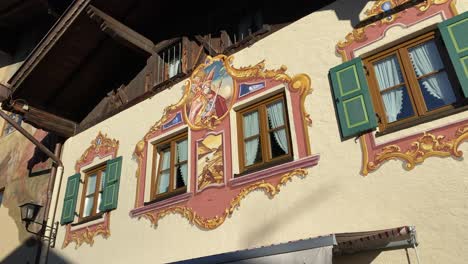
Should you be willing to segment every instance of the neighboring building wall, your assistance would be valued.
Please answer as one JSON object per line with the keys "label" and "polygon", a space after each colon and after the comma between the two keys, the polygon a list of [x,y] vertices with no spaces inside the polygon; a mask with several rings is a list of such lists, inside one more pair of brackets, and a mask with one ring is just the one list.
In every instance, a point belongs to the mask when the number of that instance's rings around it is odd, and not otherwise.
{"label": "neighboring building wall", "polygon": [[[303,72],[311,78],[313,92],[305,99],[305,108],[313,123],[307,127],[310,140],[311,156],[320,154],[318,165],[307,170],[308,174],[304,178],[294,177],[282,187],[280,192],[271,199],[262,191],[251,192],[243,198],[241,204],[221,224],[211,223],[216,228],[205,231],[195,219],[192,223],[178,214],[169,214],[157,220],[161,215],[147,215],[140,219],[131,217],[135,208],[150,200],[148,193],[150,182],[147,176],[145,199],[135,198],[138,188],[139,162],[138,157],[141,140],[155,123],[164,117],[166,107],[178,103],[183,94],[184,81],[133,107],[67,140],[63,148],[64,176],[75,175],[77,162],[87,169],[114,156],[123,156],[123,161],[117,209],[106,216],[106,222],[72,238],[65,238],[69,231],[80,227],[62,226],[59,230],[55,253],[74,263],[96,263],[101,262],[122,263],[151,261],[161,263],[186,259],[334,233],[375,230],[406,225],[416,225],[419,244],[418,250],[422,263],[463,263],[468,257],[464,244],[468,237],[466,220],[468,216],[467,202],[468,163],[461,158],[448,158],[431,157],[411,170],[405,170],[400,159],[387,162],[363,177],[363,142],[352,140],[341,141],[328,76],[329,69],[341,63],[343,59],[335,53],[336,44],[352,31],[350,19],[356,19],[361,11],[370,7],[366,1],[351,1],[341,0],[321,10],[307,16],[235,54],[233,64],[237,68],[255,64],[266,59],[266,69],[280,69],[282,64],[288,67],[286,73],[292,76]],[[416,263],[415,250],[409,249],[366,253],[336,258],[337,263]],[[466,125],[467,111],[379,137],[375,140],[380,144],[456,122]],[[118,148],[110,151],[100,150],[84,166],[79,158],[87,156],[90,145],[96,144],[96,136],[100,133],[118,141]],[[424,27],[442,21],[442,16],[407,28],[396,27],[389,30],[381,43],[408,36]],[[235,127],[231,127],[233,171],[238,166]],[[292,132],[295,160],[299,160],[298,151],[302,146],[296,130]],[[456,1],[456,7],[460,13],[468,9],[467,1]],[[63,205],[65,176],[58,201],[60,213]],[[288,111],[291,115],[299,105],[288,103]],[[235,124],[235,110],[231,109],[231,125]],[[459,150],[467,153],[467,143],[460,145]],[[214,190],[211,201],[221,197]],[[145,175],[151,175],[151,161]],[[289,100],[294,92],[286,91]],[[148,219],[158,223],[154,228]],[[189,132],[190,139],[198,132]]]}
{"label": "neighboring building wall", "polygon": [[[0,233],[2,234],[0,250],[0,262],[5,263],[34,262],[37,250],[37,242],[33,236],[27,232],[24,225],[21,221],[19,205],[32,201],[42,205],[46,204],[47,194],[47,188],[50,174],[51,162],[44,159],[36,150],[33,144],[17,131],[15,131],[7,135],[0,136],[0,188],[4,188],[3,200],[0,209]],[[41,130],[38,130],[27,124],[23,123],[22,127],[40,141],[44,139],[47,133]],[[0,128],[4,127],[6,120],[0,119]],[[42,209],[37,219],[42,221],[43,213]],[[37,231],[37,226],[31,226],[29,229]]]}

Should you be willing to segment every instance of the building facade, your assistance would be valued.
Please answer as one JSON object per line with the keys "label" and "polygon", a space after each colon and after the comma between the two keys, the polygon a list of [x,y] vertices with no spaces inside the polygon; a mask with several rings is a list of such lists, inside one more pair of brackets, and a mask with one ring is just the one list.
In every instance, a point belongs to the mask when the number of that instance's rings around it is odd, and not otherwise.
{"label": "building facade", "polygon": [[[251,19],[247,32],[254,37],[236,45],[243,36],[242,30],[222,38],[192,46],[190,38],[178,38],[152,53],[128,85],[120,87],[112,96],[126,102],[131,95],[130,86],[142,90],[151,96],[136,97],[131,105],[106,112],[110,97],[95,104],[94,113],[111,113],[102,118],[87,122],[64,142],[61,158],[64,166],[63,177],[56,177],[53,204],[58,203],[57,217],[60,221],[56,244],[49,255],[49,263],[108,263],[156,262],[216,263],[223,259],[236,263],[274,263],[280,259],[260,259],[293,252],[305,254],[285,257],[285,263],[447,263],[464,263],[468,257],[465,249],[467,206],[467,164],[463,156],[468,149],[468,116],[467,112],[468,82],[467,62],[468,2],[452,0],[415,2],[401,0],[353,1],[337,0],[257,39],[253,30],[257,16]],[[297,241],[330,236],[331,241],[297,249]],[[98,12],[106,12],[93,7],[86,9],[110,25],[113,20]],[[270,246],[270,253],[261,254],[259,247]],[[204,49],[210,51],[204,56],[195,56]],[[278,249],[278,245],[290,245],[292,249]],[[219,46],[229,47],[221,55]],[[83,119],[92,120],[92,112]]]}

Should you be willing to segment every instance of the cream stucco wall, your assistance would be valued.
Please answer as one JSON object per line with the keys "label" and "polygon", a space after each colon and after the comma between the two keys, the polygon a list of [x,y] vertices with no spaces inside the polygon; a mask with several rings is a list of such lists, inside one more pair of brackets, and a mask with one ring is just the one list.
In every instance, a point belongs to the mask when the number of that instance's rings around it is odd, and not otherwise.
{"label": "cream stucco wall", "polygon": [[[307,73],[311,78],[314,91],[306,100],[306,108],[314,122],[309,130],[312,152],[321,156],[319,164],[310,170],[306,178],[293,180],[273,199],[268,199],[262,192],[254,192],[242,201],[240,208],[217,229],[210,231],[201,230],[178,215],[171,215],[162,219],[156,228],[151,227],[149,221],[129,218],[129,211],[134,207],[137,162],[131,157],[136,144],[160,117],[165,106],[176,103],[182,94],[182,82],[68,140],[64,146],[62,159],[65,165],[65,176],[73,175],[75,162],[85,150],[100,131],[120,141],[119,154],[124,157],[120,187],[118,208],[111,213],[111,236],[107,239],[97,236],[93,246],[84,244],[76,250],[73,243],[64,249],[59,249],[65,234],[64,227],[60,228],[54,253],[62,256],[72,263],[136,263],[145,262],[162,263],[300,239],[333,233],[375,230],[407,225],[416,225],[420,244],[418,250],[422,263],[465,263],[468,256],[466,245],[468,238],[468,173],[468,163],[464,160],[455,160],[451,158],[430,158],[412,171],[405,171],[400,161],[389,161],[378,170],[364,177],[359,174],[361,167],[361,146],[352,139],[342,142],[340,139],[327,75],[330,68],[341,63],[341,59],[334,54],[335,44],[352,30],[349,19],[340,20],[334,10],[353,10],[352,5],[367,2],[341,0],[290,25],[234,55],[234,66],[253,65],[265,58],[269,69],[279,68],[283,64],[288,66],[288,74]],[[417,263],[413,249],[380,252],[336,259],[340,263]],[[380,140],[385,141],[398,136],[410,134],[461,119],[468,118],[465,112],[391,134]],[[65,177],[58,200],[60,217],[65,182]],[[468,1],[458,1],[458,10],[468,10]],[[396,38],[404,36],[413,28],[396,31]],[[461,146],[461,151],[468,152],[468,142]]]}

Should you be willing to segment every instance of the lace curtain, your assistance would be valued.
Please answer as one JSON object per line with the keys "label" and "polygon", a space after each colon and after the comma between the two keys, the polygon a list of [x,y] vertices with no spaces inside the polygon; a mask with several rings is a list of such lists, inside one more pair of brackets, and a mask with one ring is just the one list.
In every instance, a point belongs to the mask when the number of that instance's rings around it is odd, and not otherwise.
{"label": "lace curtain", "polygon": [[163,152],[162,157],[161,171],[158,188],[158,193],[164,193],[168,191],[169,186],[170,170],[168,170],[170,166],[170,150]]}
{"label": "lace curtain", "polygon": [[[384,90],[402,83],[403,81],[399,64],[397,59],[395,56],[391,56],[374,64],[374,67],[380,91]],[[382,96],[388,121],[389,122],[393,122],[397,120],[397,115],[401,112],[403,105],[403,88],[400,88],[383,93]]]}
{"label": "lace curtain", "polygon": [[[270,123],[271,129],[272,129],[283,126],[285,124],[284,119],[284,114],[283,103],[280,101],[268,106],[267,108],[267,112]],[[281,148],[285,153],[288,153],[288,144],[287,140],[286,131],[285,129],[280,129],[273,132],[276,141]]]}
{"label": "lace curtain", "polygon": [[[418,77],[437,71],[444,69],[444,65],[434,42],[430,41],[409,50],[409,54],[412,62],[413,67]],[[429,94],[438,99],[442,100],[446,104],[454,103],[456,99],[454,94],[446,72],[443,71],[420,80],[421,85],[429,92]]]}
{"label": "lace curtain", "polygon": [[[189,141],[185,140],[180,142],[177,144],[177,158],[178,156],[177,162],[187,161],[188,157],[188,142]],[[185,163],[180,165],[179,164],[180,168],[179,169],[182,175],[182,179],[184,183],[185,186],[187,186],[188,168],[188,163]]]}
{"label": "lace curtain", "polygon": [[[259,127],[258,112],[253,112],[243,116],[243,123],[244,137],[247,138],[257,135],[259,135]],[[248,166],[254,164],[257,154],[259,147],[259,142],[260,138],[256,137],[249,140],[245,141],[245,166]]]}

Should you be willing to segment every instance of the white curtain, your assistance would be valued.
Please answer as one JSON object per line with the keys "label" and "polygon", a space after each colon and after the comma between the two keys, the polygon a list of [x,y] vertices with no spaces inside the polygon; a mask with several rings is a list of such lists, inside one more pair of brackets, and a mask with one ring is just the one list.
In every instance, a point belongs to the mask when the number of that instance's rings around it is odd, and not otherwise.
{"label": "white curtain", "polygon": [[96,181],[97,175],[92,175],[88,177],[88,179],[86,193],[85,204],[85,208],[83,213],[83,217],[85,217],[91,215],[94,202],[94,194],[96,190]]}
{"label": "white curtain", "polygon": [[[268,106],[267,109],[268,116],[271,123],[270,123],[272,127],[270,128],[273,129],[282,126],[285,124],[284,120],[284,116],[283,103],[280,101]],[[285,129],[280,129],[273,132],[277,143],[285,153],[288,153],[288,144],[287,140],[286,131]]]}
{"label": "white curtain", "polygon": [[100,191],[98,197],[98,202],[97,211],[99,214],[100,210],[100,206],[102,199],[102,193],[105,181],[106,172],[104,171],[101,172],[101,176]]}
{"label": "white curtain", "polygon": [[[188,157],[188,142],[189,141],[185,140],[183,141],[182,141],[177,144],[177,148],[178,162],[187,161]],[[183,163],[185,164],[180,165],[180,169],[182,176],[185,187],[186,185],[187,187],[188,166],[188,163]]]}
{"label": "white curtain", "polygon": [[[259,133],[259,127],[258,112],[253,112],[243,116],[243,122],[244,138],[246,138],[260,134]],[[248,140],[245,143],[245,166],[248,166],[254,164],[257,154],[259,146],[259,137]]]}
{"label": "white curtain", "polygon": [[[380,91],[385,89],[399,84],[403,82],[403,80],[397,58],[395,56],[391,56],[374,64],[374,67]],[[403,88],[399,88],[382,94],[382,96],[385,107],[388,122],[393,122],[397,120],[397,115],[401,112],[403,105]]]}
{"label": "white curtain", "polygon": [[[434,42],[431,41],[411,49],[409,52],[412,63],[417,76],[419,77],[429,73],[443,69],[444,65]],[[424,88],[433,96],[444,101],[445,104],[453,103],[456,99],[447,75],[445,71],[439,73],[423,79],[421,81]]]}
{"label": "white curtain", "polygon": [[178,74],[179,70],[180,60],[176,59],[178,60],[174,60],[170,61],[169,66],[169,78],[171,78],[176,75]]}
{"label": "white curtain", "polygon": [[160,176],[158,189],[158,193],[164,193],[168,191],[169,184],[170,170],[168,170],[170,166],[170,150],[163,152],[162,157],[161,172]]}

